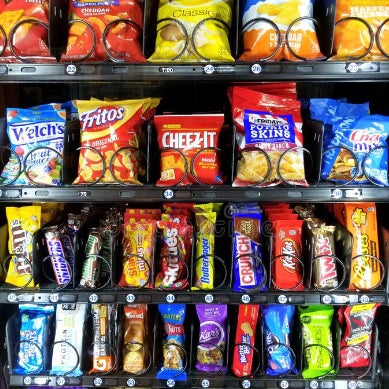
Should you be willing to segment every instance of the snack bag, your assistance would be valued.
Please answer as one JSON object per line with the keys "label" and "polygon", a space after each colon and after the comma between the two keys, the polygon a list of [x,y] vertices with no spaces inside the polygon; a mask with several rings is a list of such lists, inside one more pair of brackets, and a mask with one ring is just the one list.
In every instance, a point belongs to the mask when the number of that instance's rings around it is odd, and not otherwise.
{"label": "snack bag", "polygon": [[219,145],[219,134],[224,121],[224,114],[219,114],[207,115],[194,114],[192,115],[168,115],[156,116],[154,120],[158,137],[158,143],[161,150],[161,175],[156,185],[166,186],[177,185],[186,185],[196,183],[212,185],[222,184],[219,156],[217,149]]}
{"label": "snack bag", "polygon": [[148,60],[152,62],[168,62],[176,60],[182,62],[219,61],[218,62],[234,61],[231,53],[228,39],[229,29],[231,25],[232,17],[232,0],[160,0],[157,19],[157,33],[155,51]]}
{"label": "snack bag", "polygon": [[[329,150],[323,154],[321,174],[321,179],[331,180],[340,183],[346,183],[353,179],[353,181],[359,184],[370,183],[366,176],[374,183],[381,186],[388,186],[388,153],[386,147],[386,141],[389,135],[389,117],[381,115],[369,115],[371,116],[353,117],[348,117],[336,122],[333,126],[330,136],[326,137],[327,142],[324,146],[324,150]],[[368,154],[370,158],[366,158]]]}
{"label": "snack bag", "polygon": [[295,259],[297,258],[301,260],[302,248],[302,230],[303,220],[276,220],[272,222],[273,236],[273,258],[274,260],[272,268],[272,281],[275,288],[283,290],[304,290],[303,277],[303,270],[301,264]]}
{"label": "snack bag", "polygon": [[224,352],[226,341],[226,331],[227,305],[215,305],[210,304],[206,305],[196,305],[196,311],[200,322],[199,339],[197,350],[197,356],[196,369],[200,371],[215,372],[223,371],[227,368],[224,363]]}
{"label": "snack bag", "polygon": [[301,149],[303,145],[302,128],[302,120],[300,110],[301,103],[299,101],[255,91],[239,87],[233,87],[230,93],[233,118],[236,125],[236,142],[240,156],[237,162],[236,175],[232,186],[245,186],[252,185],[273,186],[283,182],[293,185],[307,186],[304,169],[304,155]]}
{"label": "snack bag", "polygon": [[334,310],[332,306],[314,305],[304,307],[299,305],[298,309],[299,315],[302,326],[304,352],[304,367],[302,373],[303,379],[317,378],[334,372],[334,367],[333,342],[331,330],[331,326]]}
{"label": "snack bag", "polygon": [[361,305],[347,306],[344,311],[343,315],[345,327],[341,339],[340,362],[340,368],[352,368],[369,366],[373,357],[371,354],[372,340],[374,319],[376,311],[380,304],[359,304]]}
{"label": "snack bag", "polygon": [[91,304],[91,311],[93,323],[93,366],[89,373],[106,373],[113,370],[117,361],[115,361],[115,343],[116,339],[115,328],[116,323],[115,322],[117,315],[117,307],[113,304]]}
{"label": "snack bag", "polygon": [[80,304],[58,304],[56,308],[56,320],[54,346],[52,356],[52,363],[51,374],[58,375],[66,375],[74,377],[82,375],[81,364],[83,352],[83,344],[84,324],[88,308],[88,304]]}
{"label": "snack bag", "polygon": [[354,290],[372,289],[380,285],[382,270],[379,263],[375,258],[380,258],[379,248],[377,220],[376,211],[376,207],[374,203],[345,203],[343,206],[343,223],[347,228],[349,232],[353,235],[353,241],[351,257],[354,258],[351,263],[349,289]]}
{"label": "snack bag", "polygon": [[187,376],[185,369],[185,361],[186,357],[185,348],[185,330],[184,326],[186,307],[184,304],[159,304],[158,309],[163,319],[164,331],[164,337],[162,342],[163,352],[163,363],[156,375],[156,379],[168,379],[173,378],[177,381],[181,381],[186,380]]}
{"label": "snack bag", "polygon": [[109,102],[77,100],[77,104],[81,126],[81,149],[79,163],[78,176],[73,184],[97,183],[114,183],[141,184],[137,176],[143,174],[140,161],[141,157],[138,149],[141,147],[142,125],[145,121],[145,112],[148,116],[152,99],[140,99]]}
{"label": "snack bag", "polygon": [[50,305],[20,304],[19,309],[20,323],[18,353],[15,367],[13,370],[14,374],[26,375],[31,374],[37,374],[45,370],[47,357],[50,351],[49,339],[50,331],[48,327],[49,323],[54,311],[54,306]]}
{"label": "snack bag", "polygon": [[63,150],[66,115],[64,110],[41,110],[13,108],[7,108],[7,133],[10,143],[11,152],[10,157],[1,174],[0,181],[4,184],[11,183],[15,185],[29,185],[32,183],[36,185],[51,185],[56,186],[61,185],[62,154]]}
{"label": "snack bag", "polygon": [[232,371],[235,376],[242,377],[250,376],[252,373],[252,366],[254,355],[254,350],[256,338],[256,330],[258,321],[259,309],[259,305],[244,304],[246,305],[239,305],[238,319],[235,337],[235,344],[233,354]]}
{"label": "snack bag", "polygon": [[267,355],[267,360],[266,375],[275,376],[285,375],[293,371],[296,372],[295,367],[296,361],[290,345],[291,336],[293,329],[293,320],[295,309],[295,307],[291,305],[270,305],[262,307],[261,315],[263,323],[263,333],[265,348]]}
{"label": "snack bag", "polygon": [[124,223],[123,248],[123,271],[118,286],[128,286],[138,288],[142,287],[151,288],[152,286],[152,280],[154,256],[154,252],[156,228],[157,228],[155,220],[147,220],[149,221],[130,222]]}
{"label": "snack bag", "polygon": [[34,287],[33,270],[33,234],[40,229],[40,224],[41,208],[38,206],[26,206],[21,208],[13,207],[6,207],[6,213],[8,225],[9,238],[8,243],[8,250],[12,257],[10,261],[5,282],[18,287],[25,287],[29,288]]}
{"label": "snack bag", "polygon": [[71,23],[68,34],[68,40],[66,52],[61,56],[61,61],[71,62],[83,60],[98,61],[104,61],[110,58],[115,61],[142,62],[146,62],[142,52],[141,42],[143,31],[143,0],[118,0],[114,2],[109,2],[101,0],[95,1],[92,7],[90,2],[83,0],[70,0],[69,18]]}
{"label": "snack bag", "polygon": [[[239,59],[243,61],[256,61],[269,58],[276,60],[284,59],[289,60],[315,60],[324,58],[323,54],[321,53],[315,30],[315,26],[311,18],[313,17],[313,7],[315,0],[246,0],[243,12],[242,24],[243,34],[243,47],[244,51]],[[273,23],[279,28],[280,35],[279,37]],[[287,30],[293,23],[290,32],[286,35]],[[297,21],[300,18],[304,19]]]}
{"label": "snack bag", "polygon": [[[338,60],[361,59],[370,61],[387,60],[383,53],[389,53],[389,31],[386,24],[377,36],[378,29],[389,17],[389,0],[384,0],[380,1],[358,0],[350,2],[349,0],[337,0],[336,5],[335,28],[334,35],[333,52],[334,56],[330,59]],[[369,30],[365,22],[371,28],[373,36],[370,36]]]}
{"label": "snack bag", "polygon": [[146,369],[146,350],[147,345],[146,342],[147,328],[146,324],[147,312],[147,304],[139,304],[135,305],[129,305],[124,307],[124,334],[123,357],[123,371],[134,374],[138,374]]}
{"label": "snack bag", "polygon": [[[49,0],[44,0],[37,2],[31,2],[27,0],[1,1],[0,24],[4,30],[8,42],[3,42],[3,37],[0,38],[2,46],[6,44],[4,52],[0,61],[15,62],[20,58],[15,58],[15,54],[19,57],[24,58],[28,58],[28,61],[41,62],[55,62],[54,58],[50,56],[48,45],[48,30],[42,24],[48,27],[49,17]],[[13,29],[17,23],[21,23],[15,30]],[[12,42],[11,41],[11,31],[14,31]],[[13,48],[13,53],[11,49],[11,43]]]}

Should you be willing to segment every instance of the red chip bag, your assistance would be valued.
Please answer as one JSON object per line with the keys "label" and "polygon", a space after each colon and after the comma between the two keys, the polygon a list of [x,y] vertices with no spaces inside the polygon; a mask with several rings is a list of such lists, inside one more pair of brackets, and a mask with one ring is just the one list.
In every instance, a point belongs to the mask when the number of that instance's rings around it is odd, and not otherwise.
{"label": "red chip bag", "polygon": [[217,150],[219,134],[224,121],[224,114],[205,115],[171,115],[155,116],[155,124],[158,136],[158,143],[161,150],[161,176],[157,183],[157,186],[186,185],[195,183],[208,184],[222,184],[220,169],[219,155]]}
{"label": "red chip bag", "polygon": [[[143,1],[139,0],[124,0],[110,1],[98,0],[92,3],[81,0],[70,0],[70,19],[72,23],[69,27],[67,48],[61,59],[63,61],[75,61],[87,59],[93,61],[103,61],[109,59],[133,62],[146,62],[142,52],[141,44],[143,24]],[[94,43],[93,33],[95,37]]]}
{"label": "red chip bag", "polygon": [[[50,61],[56,61],[50,55],[48,47],[48,24],[49,0],[36,1],[32,2],[28,0],[11,0],[2,2],[0,17],[0,24],[4,31],[7,38],[7,45],[2,56],[2,60],[11,61],[16,61],[13,53],[21,57],[27,57],[35,62]],[[0,33],[0,42],[2,47],[4,47],[4,38]],[[12,31],[17,23],[21,23],[14,31],[13,38],[10,36]],[[14,53],[11,51],[10,43],[13,47]]]}

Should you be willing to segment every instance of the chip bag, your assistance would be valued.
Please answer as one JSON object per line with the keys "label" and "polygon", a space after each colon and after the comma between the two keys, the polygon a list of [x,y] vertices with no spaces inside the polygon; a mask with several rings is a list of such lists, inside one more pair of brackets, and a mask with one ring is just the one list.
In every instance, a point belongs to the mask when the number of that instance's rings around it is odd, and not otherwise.
{"label": "chip bag", "polygon": [[144,173],[141,162],[142,158],[139,149],[142,145],[142,125],[153,113],[159,99],[145,98],[147,99],[129,100],[108,102],[96,101],[77,100],[77,104],[81,126],[81,146],[78,175],[73,184],[97,183],[112,183],[141,184],[137,177]]}
{"label": "chip bag", "polygon": [[8,161],[1,174],[0,180],[3,184],[28,185],[32,183],[38,185],[48,185],[57,186],[61,184],[62,155],[64,143],[64,134],[66,115],[64,110],[42,110],[11,108],[7,108],[7,132],[10,143],[11,153]]}
{"label": "chip bag", "polygon": [[316,305],[311,306],[299,306],[298,309],[300,319],[302,326],[304,352],[304,367],[302,373],[303,379],[317,378],[334,372],[334,367],[333,342],[331,330],[331,325],[334,312],[334,308],[330,306]]}
{"label": "chip bag", "polygon": [[[41,62],[55,62],[55,58],[50,56],[48,45],[49,0],[45,0],[33,2],[26,0],[16,0],[6,1],[2,0],[0,7],[1,11],[0,16],[0,24],[3,29],[8,42],[4,42],[4,37],[0,33],[0,39],[1,49],[6,45],[3,55],[0,61],[14,62],[18,60],[15,56],[28,59],[28,61]],[[17,23],[21,23],[15,30],[14,28]],[[13,39],[11,39],[12,30],[13,32]],[[11,49],[12,44],[13,52]]]}
{"label": "chip bag", "polygon": [[34,287],[33,270],[33,236],[35,232],[39,230],[40,226],[41,208],[38,206],[26,206],[21,208],[13,207],[6,207],[6,213],[8,224],[9,239],[8,242],[8,248],[11,258],[5,282],[18,287]]}
{"label": "chip bag", "polygon": [[235,61],[231,55],[228,37],[229,29],[231,25],[232,17],[232,0],[160,0],[159,5],[157,21],[157,33],[155,51],[148,60],[152,62],[169,62],[175,60],[185,62],[207,61],[230,62]]}
{"label": "chip bag", "polygon": [[220,169],[219,154],[217,150],[219,143],[219,134],[224,121],[224,114],[203,115],[195,114],[192,115],[169,115],[155,116],[154,121],[158,137],[158,143],[161,150],[161,175],[156,184],[161,186],[182,185],[187,185],[195,183],[214,185],[223,184]]}
{"label": "chip bag", "polygon": [[[381,60],[385,60],[388,58],[382,54],[389,54],[389,28],[388,23],[384,24],[389,17],[389,0],[376,1],[362,0],[351,1],[347,0],[336,0],[336,9],[333,51],[334,55],[331,59],[338,60],[346,59]],[[378,34],[378,31],[381,25],[383,27]],[[368,26],[373,30],[370,33]]]}
{"label": "chip bag", "polygon": [[[312,20],[314,0],[246,0],[243,12],[242,24],[243,26],[243,53],[239,59],[243,61],[256,61],[269,58],[276,60],[284,59],[289,60],[316,60],[324,57],[320,50],[315,30],[315,26]],[[279,28],[280,37],[278,34],[274,24]],[[290,32],[286,35],[288,28],[292,25]],[[300,18],[304,19],[297,21]]]}
{"label": "chip bag", "polygon": [[[146,62],[142,52],[141,42],[143,31],[143,0],[126,0],[108,1],[98,0],[92,3],[84,0],[70,0],[70,21],[71,23],[68,34],[68,40],[66,52],[61,57],[61,61],[77,61],[81,60],[102,61],[109,59],[132,62]],[[94,41],[93,33],[95,37]]]}
{"label": "chip bag", "polygon": [[235,86],[229,94],[232,107],[233,118],[236,125],[236,141],[240,156],[237,162],[236,175],[232,186],[246,186],[250,185],[273,186],[283,182],[293,185],[308,186],[305,178],[303,149],[302,122],[300,110],[301,103],[296,100],[263,93]]}

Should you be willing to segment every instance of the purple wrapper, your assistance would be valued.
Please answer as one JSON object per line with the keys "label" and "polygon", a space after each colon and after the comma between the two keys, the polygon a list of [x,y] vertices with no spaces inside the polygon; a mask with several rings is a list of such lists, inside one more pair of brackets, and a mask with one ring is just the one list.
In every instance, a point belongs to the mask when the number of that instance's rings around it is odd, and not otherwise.
{"label": "purple wrapper", "polygon": [[226,341],[226,329],[227,305],[210,305],[197,305],[196,309],[200,324],[199,336],[199,340],[197,348],[197,358],[196,369],[200,371],[215,372],[225,370],[224,361],[224,352]]}

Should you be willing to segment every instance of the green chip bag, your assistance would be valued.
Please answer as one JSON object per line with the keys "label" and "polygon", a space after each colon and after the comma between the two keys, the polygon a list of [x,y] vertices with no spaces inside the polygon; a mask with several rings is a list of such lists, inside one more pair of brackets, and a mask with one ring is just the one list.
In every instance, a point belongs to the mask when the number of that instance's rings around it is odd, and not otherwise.
{"label": "green chip bag", "polygon": [[331,328],[332,318],[335,310],[331,306],[313,305],[312,306],[302,307],[298,307],[299,316],[302,326],[304,352],[304,367],[302,373],[303,379],[317,378],[329,374],[334,373],[333,346]]}

